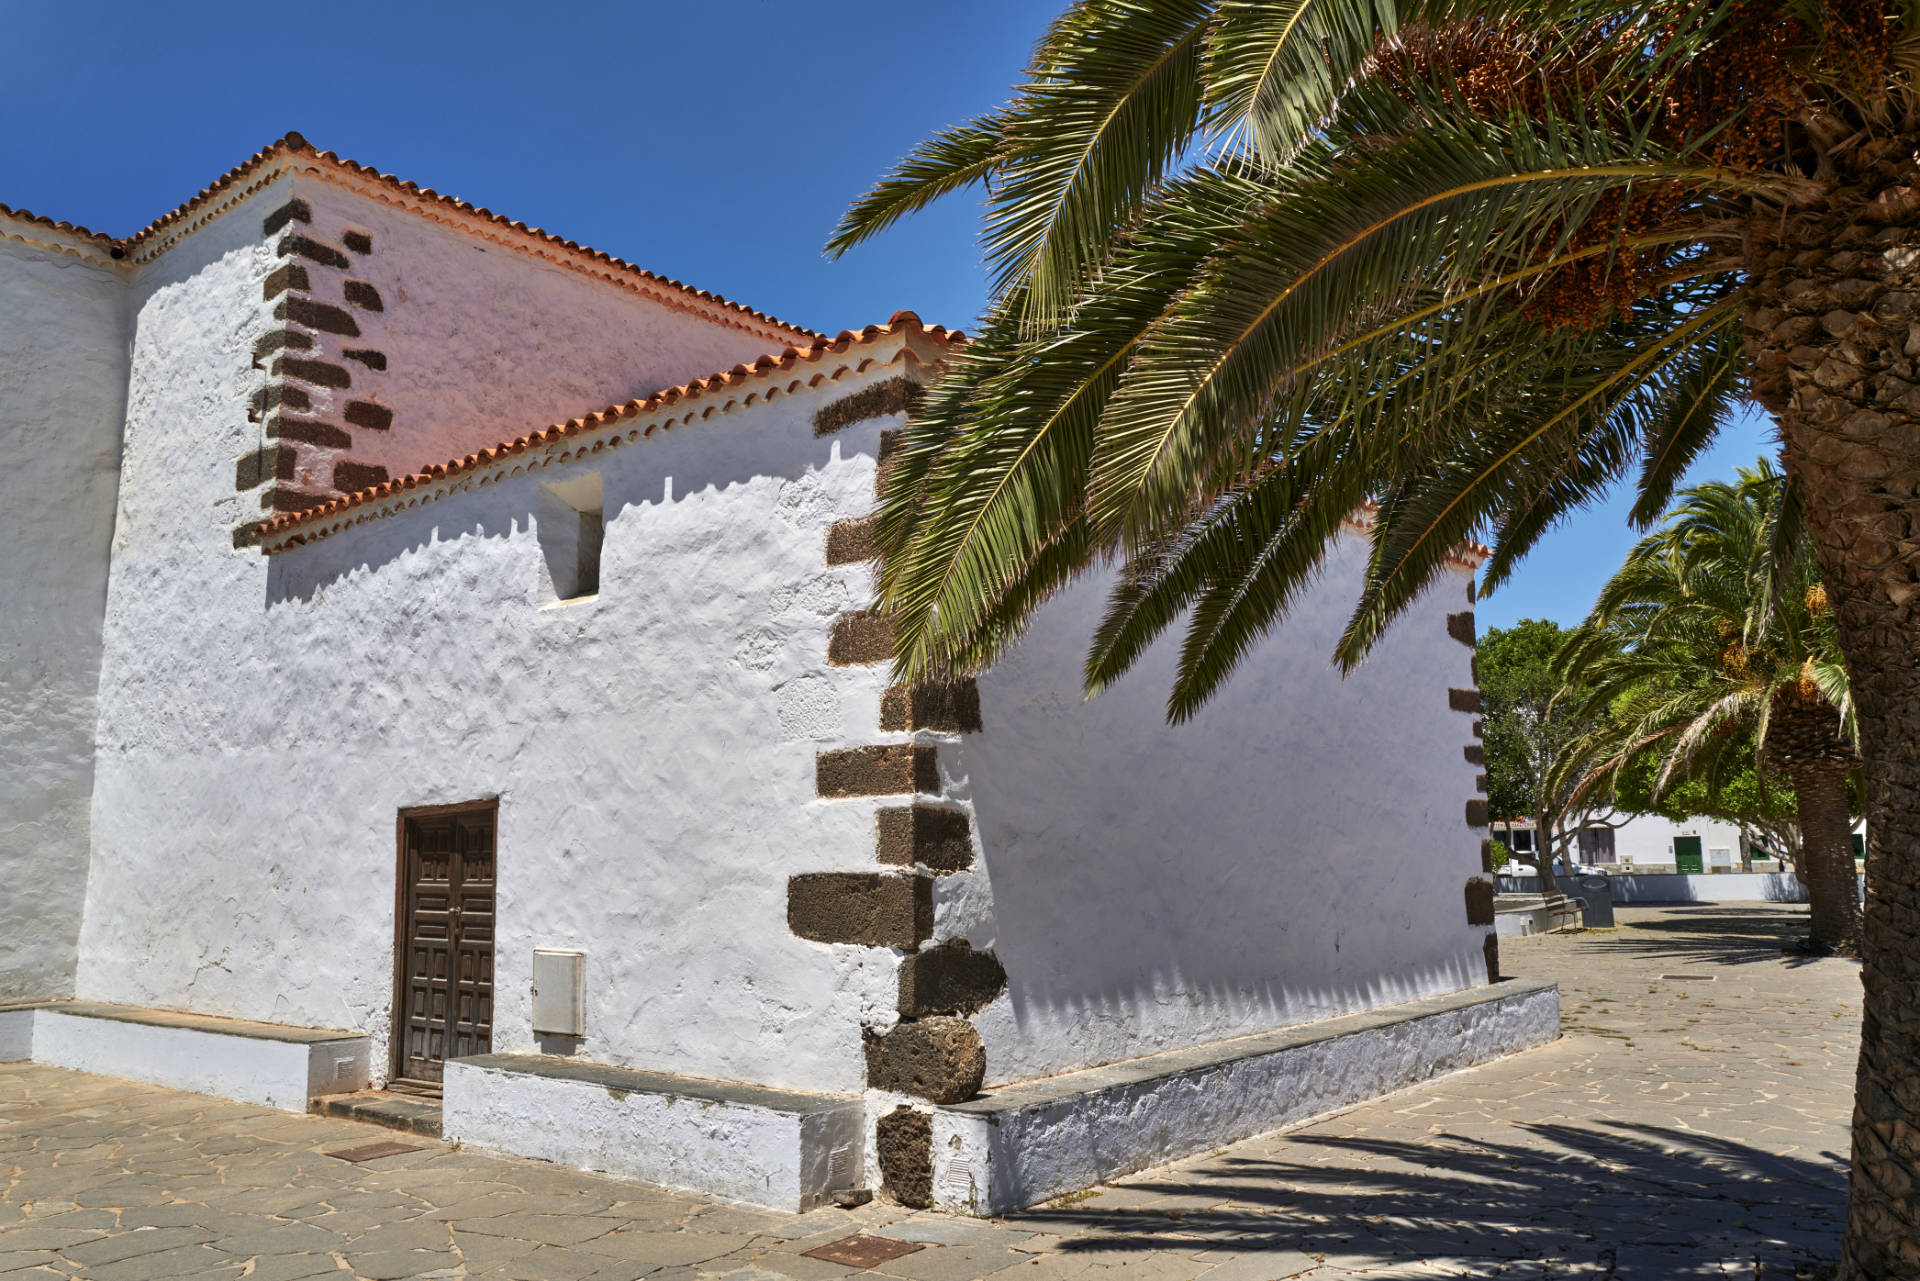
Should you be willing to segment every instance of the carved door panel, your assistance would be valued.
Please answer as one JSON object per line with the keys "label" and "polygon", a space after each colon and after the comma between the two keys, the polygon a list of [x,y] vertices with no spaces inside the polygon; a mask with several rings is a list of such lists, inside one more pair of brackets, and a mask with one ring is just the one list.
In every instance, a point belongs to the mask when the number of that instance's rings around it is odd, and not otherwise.
{"label": "carved door panel", "polygon": [[401,977],[396,1024],[395,1076],[408,1081],[440,1083],[446,1060],[490,1051],[493,979],[496,805],[489,804],[403,814],[401,824],[402,904],[399,957]]}

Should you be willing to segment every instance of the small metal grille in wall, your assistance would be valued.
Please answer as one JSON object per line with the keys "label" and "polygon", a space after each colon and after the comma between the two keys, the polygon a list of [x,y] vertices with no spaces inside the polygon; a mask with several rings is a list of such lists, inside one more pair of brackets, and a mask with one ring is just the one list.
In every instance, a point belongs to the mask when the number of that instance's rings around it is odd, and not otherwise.
{"label": "small metal grille in wall", "polygon": [[970,1163],[966,1157],[955,1155],[948,1160],[941,1182],[946,1189],[958,1198],[970,1200],[974,1190],[974,1176]]}

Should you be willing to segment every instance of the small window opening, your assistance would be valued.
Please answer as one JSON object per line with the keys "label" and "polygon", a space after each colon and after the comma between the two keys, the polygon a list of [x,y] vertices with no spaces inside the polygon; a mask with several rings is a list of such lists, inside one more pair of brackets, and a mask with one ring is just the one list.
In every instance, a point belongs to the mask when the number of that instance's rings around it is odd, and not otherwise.
{"label": "small window opening", "polygon": [[545,490],[537,517],[538,535],[546,571],[543,596],[548,603],[564,603],[595,597],[599,592],[604,527],[599,473],[594,473],[541,487]]}
{"label": "small window opening", "polygon": [[579,529],[577,540],[576,572],[572,598],[597,595],[600,589],[600,567],[603,533],[603,514],[598,510],[579,513]]}

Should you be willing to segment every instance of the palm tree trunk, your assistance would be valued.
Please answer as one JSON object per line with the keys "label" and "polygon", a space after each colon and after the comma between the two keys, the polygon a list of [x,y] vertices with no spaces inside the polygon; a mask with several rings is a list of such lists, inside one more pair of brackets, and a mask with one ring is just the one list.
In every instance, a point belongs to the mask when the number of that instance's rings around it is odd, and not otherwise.
{"label": "palm tree trunk", "polygon": [[1797,767],[1790,771],[1802,830],[1801,867],[1809,892],[1812,944],[1851,956],[1860,954],[1857,881],[1852,850],[1851,816],[1846,796],[1846,767],[1825,765]]}
{"label": "palm tree trunk", "polygon": [[1822,209],[1755,221],[1747,328],[1753,392],[1779,418],[1786,469],[1797,485],[1852,679],[1864,766],[1870,848],[1862,936],[1864,1016],[1856,1089],[1848,1215],[1842,1278],[1861,1281],[1920,1275],[1920,1008],[1920,661],[1920,372],[1908,350],[1920,355],[1920,199],[1915,199],[1912,168],[1895,147],[1887,172],[1850,173]]}

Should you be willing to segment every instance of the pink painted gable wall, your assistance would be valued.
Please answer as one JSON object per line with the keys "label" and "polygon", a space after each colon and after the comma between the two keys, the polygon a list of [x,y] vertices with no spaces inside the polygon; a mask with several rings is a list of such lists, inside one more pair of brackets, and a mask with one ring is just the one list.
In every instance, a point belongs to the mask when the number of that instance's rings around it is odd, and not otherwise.
{"label": "pink painted gable wall", "polygon": [[[315,340],[311,351],[287,353],[337,366],[351,379],[346,389],[302,385],[314,402],[308,416],[340,427],[353,436],[352,447],[328,454],[302,451],[301,490],[331,489],[330,463],[344,458],[400,475],[498,444],[543,426],[776,353],[804,337],[602,264],[597,269],[577,256],[428,201],[409,201],[374,182],[355,187],[346,176],[296,171],[291,189],[313,213],[272,236],[303,235],[346,256],[345,269],[295,255],[279,259],[305,268],[310,285],[303,296],[346,311],[360,332],[356,337],[293,324]],[[351,401],[391,410],[391,425],[383,430],[354,424],[346,411]],[[385,358],[384,371],[347,356],[348,351],[375,351]],[[360,253],[349,247],[348,232],[363,234],[372,247]],[[348,281],[372,287],[349,297]]]}

